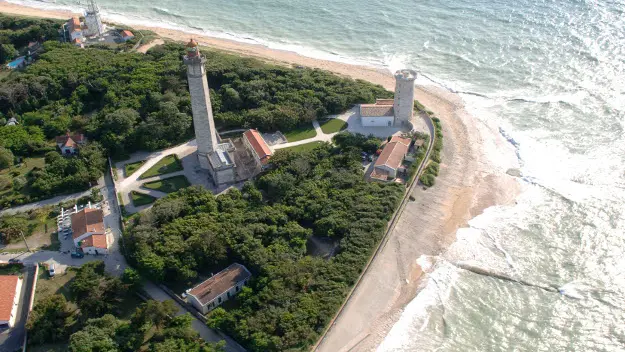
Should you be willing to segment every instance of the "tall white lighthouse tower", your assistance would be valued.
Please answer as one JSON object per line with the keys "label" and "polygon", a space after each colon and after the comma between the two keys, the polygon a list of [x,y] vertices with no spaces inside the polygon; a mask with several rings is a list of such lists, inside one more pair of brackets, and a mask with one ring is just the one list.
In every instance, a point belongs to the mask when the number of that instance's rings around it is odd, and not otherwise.
{"label": "tall white lighthouse tower", "polygon": [[411,121],[413,116],[414,104],[414,99],[415,81],[417,77],[416,71],[408,69],[403,69],[395,72],[396,85],[395,90],[395,95],[393,107],[395,119],[394,124],[397,126]]}
{"label": "tall white lighthouse tower", "polygon": [[204,169],[209,169],[208,156],[211,152],[215,151],[217,146],[217,141],[210,98],[209,88],[207,82],[205,67],[206,60],[200,53],[198,43],[192,39],[186,46],[187,55],[184,56],[184,62],[187,66],[187,72],[188,84],[191,97],[193,119],[198,149],[198,156],[200,160],[200,166]]}
{"label": "tall white lighthouse tower", "polygon": [[186,46],[186,54],[182,60],[187,66],[187,75],[190,94],[194,128],[197,142],[197,151],[200,167],[209,171],[214,184],[221,185],[235,182],[235,165],[232,153],[235,149],[232,143],[228,140],[220,141],[215,128],[208,84],[206,76],[205,65],[206,59],[201,55],[198,44],[195,40],[191,39]]}

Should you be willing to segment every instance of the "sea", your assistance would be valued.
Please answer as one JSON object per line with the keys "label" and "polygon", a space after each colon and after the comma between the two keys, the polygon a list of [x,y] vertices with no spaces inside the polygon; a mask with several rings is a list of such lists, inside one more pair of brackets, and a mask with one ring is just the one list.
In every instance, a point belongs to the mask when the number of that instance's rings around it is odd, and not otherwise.
{"label": "sea", "polygon": [[[432,84],[459,94],[474,118],[495,126],[515,151],[523,191],[512,205],[490,207],[457,232],[457,241],[429,267],[425,286],[407,306],[377,351],[625,351],[625,0],[260,0],[97,0],[105,19],[116,22],[166,27],[292,51],[315,58],[387,68],[391,71],[408,66],[420,72],[420,84]],[[13,2],[31,6],[75,9],[86,4],[71,0],[57,0],[54,4],[26,0]],[[484,153],[496,156],[497,150],[486,143]]]}

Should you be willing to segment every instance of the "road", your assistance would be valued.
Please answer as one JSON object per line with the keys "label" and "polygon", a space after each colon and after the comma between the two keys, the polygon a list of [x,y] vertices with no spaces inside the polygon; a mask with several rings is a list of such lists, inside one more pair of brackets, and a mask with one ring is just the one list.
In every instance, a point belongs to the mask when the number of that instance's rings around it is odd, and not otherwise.
{"label": "road", "polygon": [[34,280],[35,266],[28,266],[23,269],[24,274],[22,283],[22,287],[20,295],[20,303],[18,307],[17,316],[14,327],[13,328],[0,333],[0,352],[10,352],[21,351],[24,339],[25,329],[28,313],[28,307],[30,300],[30,294]]}
{"label": "road", "polygon": [[48,205],[52,205],[77,199],[87,196],[91,194],[91,188],[85,191],[67,195],[63,195],[52,198],[19,206],[7,209],[0,211],[0,216],[7,215],[12,215],[16,213],[25,212]]}
{"label": "road", "polygon": [[[107,272],[113,275],[120,276],[127,266],[122,250],[122,241],[120,225],[120,216],[114,184],[111,175],[106,173],[104,179],[104,187],[100,190],[104,198],[103,203],[108,203],[109,207],[103,207],[105,227],[111,230],[113,241],[108,255],[102,256],[87,255],[81,259],[73,258],[67,253],[52,251],[27,252],[15,254],[0,254],[0,261],[5,262],[12,258],[20,259],[25,264],[33,264],[37,262],[43,262],[56,263],[57,271],[62,272],[68,266],[76,267],[90,261],[101,260],[105,262]],[[224,336],[209,328],[201,321],[193,316],[192,326],[206,341],[215,343],[224,340]],[[148,282],[144,286],[145,291],[153,299],[161,301],[172,299],[161,289],[152,283]],[[240,352],[246,351],[233,340],[226,336],[226,352]],[[188,313],[185,308],[177,304],[180,309],[179,314]],[[18,334],[18,331],[10,334]],[[11,349],[6,352],[14,352]],[[0,352],[5,352],[2,348]]]}

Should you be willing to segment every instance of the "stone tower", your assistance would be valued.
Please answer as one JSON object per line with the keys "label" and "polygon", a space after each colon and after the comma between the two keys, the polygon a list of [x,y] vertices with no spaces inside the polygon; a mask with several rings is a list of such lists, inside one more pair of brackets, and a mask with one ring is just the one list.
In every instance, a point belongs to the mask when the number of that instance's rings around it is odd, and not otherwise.
{"label": "stone tower", "polygon": [[208,156],[217,149],[217,141],[209,92],[206,76],[205,65],[206,60],[201,54],[199,50],[198,43],[192,39],[186,46],[186,54],[183,60],[187,67],[187,72],[188,84],[191,97],[192,111],[195,132],[197,143],[198,156],[201,168],[206,169],[211,169],[209,162]]}
{"label": "stone tower", "polygon": [[395,72],[396,85],[395,89],[394,108],[395,123],[394,124],[398,126],[411,121],[413,116],[414,102],[414,93],[415,81],[417,77],[416,71],[408,69],[403,69]]}

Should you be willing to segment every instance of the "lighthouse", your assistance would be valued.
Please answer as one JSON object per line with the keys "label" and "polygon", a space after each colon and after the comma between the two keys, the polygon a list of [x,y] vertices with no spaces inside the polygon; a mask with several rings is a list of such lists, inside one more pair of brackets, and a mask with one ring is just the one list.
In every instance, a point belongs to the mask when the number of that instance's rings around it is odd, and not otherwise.
{"label": "lighthouse", "polygon": [[214,185],[221,185],[235,182],[235,167],[233,155],[234,147],[230,140],[221,141],[216,132],[211,104],[210,95],[206,74],[205,65],[206,59],[200,52],[198,43],[192,38],[186,45],[186,54],[182,60],[187,67],[187,76],[190,95],[194,128],[197,144],[197,154],[200,167],[210,172]]}

